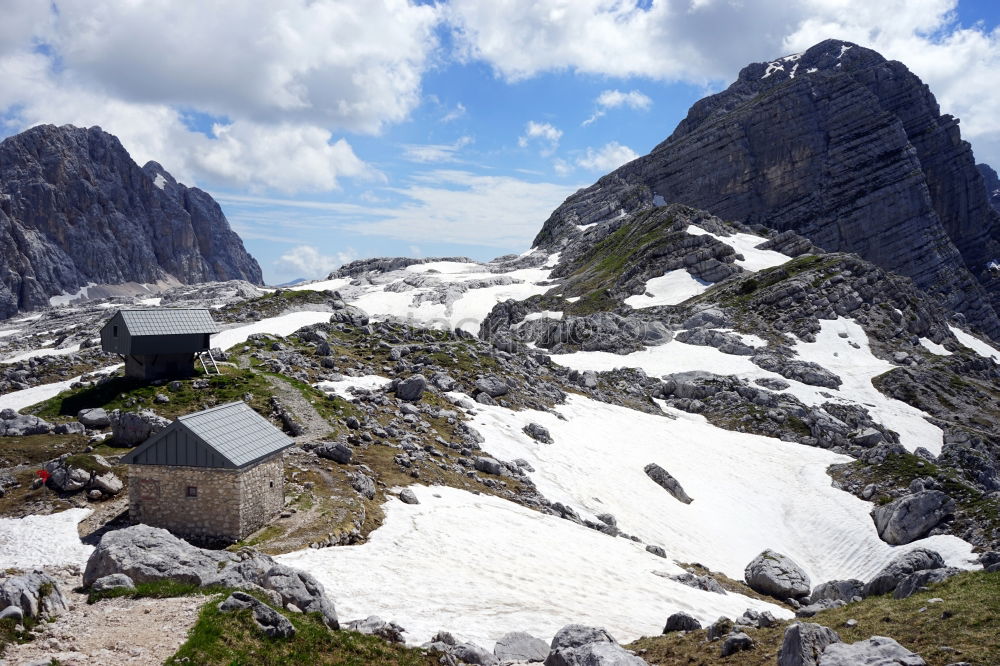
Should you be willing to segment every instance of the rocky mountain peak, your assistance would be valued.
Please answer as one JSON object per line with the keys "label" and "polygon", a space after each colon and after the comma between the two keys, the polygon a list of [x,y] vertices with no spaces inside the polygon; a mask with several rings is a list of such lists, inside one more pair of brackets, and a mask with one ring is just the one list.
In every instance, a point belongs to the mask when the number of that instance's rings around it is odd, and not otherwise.
{"label": "rocky mountain peak", "polygon": [[849,42],[828,39],[801,53],[746,66],[729,89],[698,101],[668,138],[647,155],[625,165],[571,196],[547,221],[534,241],[537,248],[559,250],[596,224],[589,237],[596,243],[628,217],[658,205],[677,203],[704,209],[724,220],[795,232],[828,251],[855,253],[887,270],[902,274],[992,337],[1000,337],[1000,278],[988,267],[1000,253],[1000,214],[991,205],[968,143],[961,139],[957,119],[941,113],[932,92],[905,65]]}
{"label": "rocky mountain peak", "polygon": [[127,285],[171,284],[240,279],[259,284],[263,281],[260,268],[231,229],[218,204],[206,192],[180,184],[155,161],[140,169],[117,138],[97,127],[39,125],[0,143],[0,318],[50,304],[52,298],[86,294],[87,289],[111,284],[127,290]]}

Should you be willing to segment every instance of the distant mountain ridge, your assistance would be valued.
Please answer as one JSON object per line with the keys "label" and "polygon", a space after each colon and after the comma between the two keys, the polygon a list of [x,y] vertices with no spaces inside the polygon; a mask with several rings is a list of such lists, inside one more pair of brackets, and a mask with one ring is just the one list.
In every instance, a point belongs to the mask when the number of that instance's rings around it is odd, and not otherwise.
{"label": "distant mountain ridge", "polygon": [[721,218],[797,232],[828,251],[853,252],[891,271],[905,275],[994,338],[1000,337],[1000,276],[988,267],[1000,254],[1000,214],[990,204],[982,174],[977,170],[969,144],[961,139],[956,118],[941,114],[931,90],[903,65],[850,42],[827,40],[800,54],[746,66],[729,89],[698,101],[672,135],[647,155],[625,165],[567,199],[547,220],[533,245],[550,250],[562,249],[585,233],[581,227],[602,221],[601,234],[614,232],[615,218],[665,203],[680,203],[707,210]]}
{"label": "distant mountain ridge", "polygon": [[49,304],[51,296],[73,294],[90,285],[145,284],[171,282],[191,283],[236,279],[262,284],[262,272],[209,193],[180,184],[155,161],[139,168],[117,138],[95,126],[88,129],[65,126],[40,125],[0,142],[0,318]]}

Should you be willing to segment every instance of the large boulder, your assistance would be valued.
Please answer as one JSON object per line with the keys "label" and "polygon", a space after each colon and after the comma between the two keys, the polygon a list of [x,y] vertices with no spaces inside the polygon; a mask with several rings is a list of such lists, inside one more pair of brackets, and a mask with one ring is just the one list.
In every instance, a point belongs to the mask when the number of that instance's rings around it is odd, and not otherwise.
{"label": "large boulder", "polygon": [[787,556],[769,549],[756,556],[745,568],[745,581],[754,590],[760,593],[769,595],[779,599],[798,598],[808,595],[810,591],[810,579],[803,569]]}
{"label": "large boulder", "polygon": [[475,382],[475,387],[478,392],[484,392],[492,398],[496,398],[505,395],[509,392],[510,388],[507,383],[495,375],[490,374],[480,377]]}
{"label": "large boulder", "polygon": [[864,596],[864,582],[857,579],[847,579],[845,580],[834,580],[819,584],[813,589],[809,599],[810,603],[816,603],[824,600],[835,601],[841,601],[849,603],[859,598]]}
{"label": "large boulder", "polygon": [[893,591],[904,578],[917,571],[944,568],[943,558],[937,552],[924,548],[914,548],[914,549],[898,556],[879,572],[865,585],[864,596],[880,595]]}
{"label": "large boulder", "polygon": [[684,612],[676,612],[668,617],[662,633],[665,634],[680,631],[693,631],[701,628],[700,622],[692,616]]}
{"label": "large boulder", "polygon": [[87,428],[104,428],[110,426],[111,422],[108,414],[104,408],[86,408],[78,411],[77,420]]}
{"label": "large boulder", "polygon": [[110,413],[109,418],[112,429],[112,437],[109,443],[115,446],[128,447],[133,447],[142,443],[151,436],[166,428],[171,422],[149,410],[143,410],[136,412],[130,412],[115,410]]}
{"label": "large boulder", "polygon": [[369,315],[363,310],[355,306],[338,303],[341,307],[332,313],[329,322],[332,324],[340,323],[358,327],[366,326],[369,322]]}
{"label": "large boulder", "polygon": [[930,569],[919,571],[911,574],[902,579],[897,585],[892,596],[896,599],[901,599],[909,597],[922,590],[928,585],[946,580],[956,574],[961,573],[959,569],[952,567],[943,567],[945,568]]}
{"label": "large boulder", "polygon": [[646,661],[630,653],[620,646],[614,638],[603,629],[581,625],[571,624],[560,629],[552,640],[549,653],[544,662],[545,666],[648,666]]}
{"label": "large boulder", "polygon": [[820,657],[828,645],[842,641],[836,632],[824,626],[812,623],[795,623],[788,627],[784,634],[782,645],[778,654],[778,666],[818,666]]}
{"label": "large boulder", "polygon": [[514,662],[543,662],[548,654],[549,646],[543,641],[525,632],[509,632],[498,640],[494,648],[494,654],[501,663]]}
{"label": "large boulder", "polygon": [[30,618],[36,620],[57,616],[66,611],[68,607],[56,581],[46,574],[37,572],[0,578],[0,612],[12,607],[17,609],[8,615]]}
{"label": "large boulder", "polygon": [[643,468],[647,476],[678,500],[685,504],[690,504],[693,500],[687,494],[679,482],[668,472],[656,463],[650,463]]}
{"label": "large boulder", "polygon": [[0,436],[17,437],[51,433],[56,426],[36,416],[19,414],[15,413],[11,414],[6,410],[4,411],[9,418],[0,418]]}
{"label": "large boulder", "polygon": [[725,637],[721,650],[721,657],[727,657],[741,651],[745,651],[753,649],[755,645],[753,640],[746,633],[740,632],[733,632]]}
{"label": "large boulder", "polygon": [[406,642],[403,636],[405,629],[394,622],[384,620],[378,616],[373,615],[363,619],[340,624],[342,628],[350,631],[354,631],[368,635],[372,635],[377,636],[388,642],[401,644]]}
{"label": "large boulder", "polygon": [[893,545],[902,545],[924,537],[936,526],[955,512],[955,502],[946,493],[935,490],[924,490],[901,498],[882,506],[875,507],[871,513],[878,533],[882,540]]}
{"label": "large boulder", "polygon": [[327,442],[322,442],[312,450],[320,457],[328,459],[341,464],[349,464],[353,457],[353,449],[347,444],[340,442],[331,443]]}
{"label": "large boulder", "polygon": [[325,595],[323,587],[311,574],[277,563],[270,557],[248,549],[237,552],[207,550],[193,546],[162,529],[142,524],[106,533],[90,557],[82,578],[85,588],[107,575],[123,573],[137,583],[166,580],[207,587],[216,585],[268,593],[278,604],[305,612],[319,612],[331,629],[339,627],[334,605]]}
{"label": "large boulder", "polygon": [[886,637],[875,636],[865,640],[850,644],[840,642],[829,645],[823,652],[817,666],[926,666],[926,662],[917,654],[905,648],[893,639]]}
{"label": "large boulder", "polygon": [[427,385],[427,380],[422,374],[416,374],[400,382],[396,385],[395,392],[397,397],[402,400],[407,401],[416,401],[420,399]]}

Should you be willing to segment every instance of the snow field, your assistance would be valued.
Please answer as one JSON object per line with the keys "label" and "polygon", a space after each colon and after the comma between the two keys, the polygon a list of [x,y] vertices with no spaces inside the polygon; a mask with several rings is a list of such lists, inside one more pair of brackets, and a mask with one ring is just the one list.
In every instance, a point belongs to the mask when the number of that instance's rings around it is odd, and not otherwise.
{"label": "snow field", "polygon": [[645,287],[646,294],[630,296],[623,301],[632,308],[639,309],[663,305],[676,305],[705,291],[713,284],[694,277],[683,268],[666,272],[663,276],[648,280]]}
{"label": "snow field", "polygon": [[64,348],[41,348],[28,351],[0,360],[1,364],[12,364],[24,360],[37,357],[67,355],[80,351],[80,344],[74,344]]}
{"label": "snow field", "polygon": [[991,358],[1000,364],[1000,350],[972,335],[952,326],[948,327],[962,345],[972,350],[985,358]]}
{"label": "snow field", "polygon": [[[12,408],[16,411],[49,399],[70,388],[73,383],[81,379],[82,375],[63,381],[40,385],[0,395],[0,409]],[[109,374],[124,366],[123,363],[95,370],[92,374]]]}
{"label": "snow field", "polygon": [[756,271],[781,265],[791,260],[791,257],[775,251],[756,249],[758,245],[764,243],[767,239],[756,235],[744,233],[736,233],[730,236],[719,236],[706,231],[694,225],[689,225],[686,229],[687,233],[693,235],[709,235],[724,243],[733,247],[736,252],[743,255],[745,259],[734,261],[737,265],[749,271]]}
{"label": "snow field", "polygon": [[76,525],[91,513],[90,509],[73,508],[57,513],[46,515],[32,515],[17,519],[0,518],[0,570],[11,568],[31,570],[37,567],[76,564],[85,565],[94,547],[81,543]]}
{"label": "snow field", "polygon": [[[860,404],[868,409],[874,419],[899,433],[902,445],[911,451],[922,445],[937,456],[943,444],[943,431],[926,420],[925,413],[905,403],[884,396],[871,383],[871,378],[897,367],[872,355],[867,335],[854,320],[840,318],[836,320],[823,320],[815,343],[799,342],[794,348],[801,360],[815,362],[840,376],[843,382],[839,390],[807,385],[764,370],[752,363],[749,357],[725,354],[712,347],[687,344],[674,340],[666,344],[623,355],[606,352],[578,352],[551,356],[556,363],[578,370],[608,371],[623,367],[641,368],[651,376],[659,377],[663,375],[698,370],[723,375],[732,375],[752,381],[758,378],[779,378],[791,384],[786,391],[812,407],[828,401]],[[745,336],[747,344],[764,341]]]}
{"label": "snow field", "polygon": [[349,389],[353,387],[369,390],[377,390],[387,385],[392,381],[390,379],[376,375],[366,375],[357,377],[344,377],[343,379],[332,381],[324,381],[314,384],[315,387],[325,392],[334,394],[349,400],[354,398]]}
{"label": "snow field", "polygon": [[489,495],[478,495],[448,487],[415,486],[411,487],[421,504],[410,506],[392,498],[383,505],[387,519],[364,545],[300,551],[276,558],[284,564],[310,571],[322,582],[342,618],[354,619],[374,614],[397,622],[407,629],[405,636],[410,644],[425,642],[441,628],[452,632],[460,640],[469,640],[489,649],[507,631],[524,630],[547,641],[564,625],[575,622],[604,627],[619,640],[625,642],[643,635],[659,634],[668,615],[681,609],[708,623],[722,614],[736,617],[749,607],[768,611],[785,618],[791,614],[777,606],[734,594],[721,595],[694,589],[659,576],[653,572],[682,573],[673,563],[645,552],[643,545],[605,535],[552,516],[545,515]]}
{"label": "snow field", "polygon": [[253,323],[224,330],[212,336],[211,346],[220,348],[224,350],[244,342],[252,335],[258,333],[267,333],[282,336],[287,336],[302,327],[318,323],[328,322],[331,315],[330,311],[301,311],[264,319]]}

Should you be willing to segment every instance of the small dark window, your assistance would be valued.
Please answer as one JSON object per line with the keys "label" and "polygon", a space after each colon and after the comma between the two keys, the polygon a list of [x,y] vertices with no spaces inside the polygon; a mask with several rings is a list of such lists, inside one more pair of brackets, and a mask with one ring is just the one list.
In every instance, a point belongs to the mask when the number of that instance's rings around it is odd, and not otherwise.
{"label": "small dark window", "polygon": [[270,481],[270,487],[273,488],[274,486],[274,482],[272,481]]}
{"label": "small dark window", "polygon": [[117,338],[119,334],[118,331],[118,327],[119,326],[115,325],[113,327],[113,337]]}
{"label": "small dark window", "polygon": [[196,486],[189,486],[187,487],[187,491],[186,493],[187,497],[197,497],[198,495],[198,490]]}

